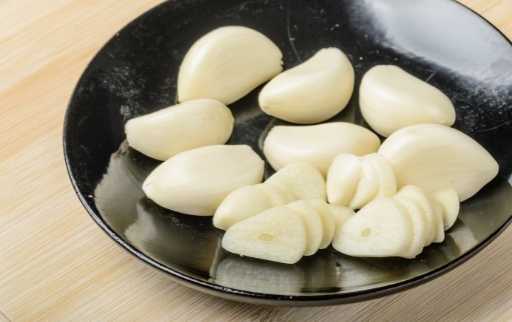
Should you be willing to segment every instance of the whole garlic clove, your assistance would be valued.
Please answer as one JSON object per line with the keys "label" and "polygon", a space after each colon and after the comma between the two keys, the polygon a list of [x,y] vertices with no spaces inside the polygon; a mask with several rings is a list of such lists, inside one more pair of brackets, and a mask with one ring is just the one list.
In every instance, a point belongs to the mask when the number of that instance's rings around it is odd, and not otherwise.
{"label": "whole garlic clove", "polygon": [[280,50],[269,38],[257,31],[246,27],[236,26],[225,26],[210,32],[195,42],[186,55],[180,67],[178,78],[178,98],[180,102],[201,98],[210,98],[218,100],[226,104],[230,104],[245,96],[250,92],[282,71],[282,54]]}
{"label": "whole garlic clove", "polygon": [[147,197],[151,199],[156,203],[161,206],[181,213],[200,216],[211,216],[226,196],[237,188],[258,183],[262,181],[264,169],[264,161],[247,145],[214,145],[199,148],[180,153],[158,166],[146,179],[143,184],[143,189]]}
{"label": "whole garlic clove", "polygon": [[277,126],[271,129],[264,142],[264,153],[267,159],[274,169],[278,170],[289,164],[300,162],[306,162],[314,166],[318,169],[325,175],[335,157],[343,152],[360,156],[376,152],[380,144],[379,138],[371,131],[363,127],[354,124],[342,122],[334,122],[317,125],[303,126]]}
{"label": "whole garlic clove", "polygon": [[263,111],[267,114],[293,123],[308,124],[322,122],[334,116],[346,107],[352,95],[354,86],[354,70],[350,61],[342,51],[336,48],[326,48],[319,51],[307,61],[295,67],[280,74],[269,82],[262,90],[259,97],[259,103]]}
{"label": "whole garlic clove", "polygon": [[492,156],[480,145],[470,137],[460,131],[446,126],[434,124],[422,124],[401,129],[390,136],[382,145],[378,153],[385,157],[392,165],[400,186],[409,185],[415,185],[429,193],[448,188],[456,189],[461,202],[468,199],[475,194],[498,174],[499,166]]}
{"label": "whole garlic clove", "polygon": [[372,68],[365,74],[362,80],[359,93],[360,97],[359,101],[362,114],[367,123],[378,133],[386,137],[400,128],[422,123],[435,123],[450,126],[455,123],[455,109],[449,98],[438,89],[398,67],[391,65],[380,65]]}
{"label": "whole garlic clove", "polygon": [[287,207],[275,207],[238,223],[229,228],[224,235],[222,242],[222,247],[229,252],[245,256],[287,264],[293,264],[299,261],[302,257],[306,249],[307,237],[304,223],[300,214],[293,210]]}
{"label": "whole garlic clove", "polygon": [[131,147],[144,154],[155,159],[164,161],[178,153],[203,146],[223,144],[227,142],[231,135],[234,125],[234,118],[231,112],[224,104],[212,99],[197,99],[163,109],[156,112],[131,119],[126,123],[125,128],[128,143]]}

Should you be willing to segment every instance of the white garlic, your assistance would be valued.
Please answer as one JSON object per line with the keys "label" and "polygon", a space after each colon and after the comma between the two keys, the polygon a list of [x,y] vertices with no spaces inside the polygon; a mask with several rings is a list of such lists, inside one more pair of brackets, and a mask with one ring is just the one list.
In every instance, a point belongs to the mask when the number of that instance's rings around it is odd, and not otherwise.
{"label": "white garlic", "polygon": [[326,195],[325,180],[319,171],[308,163],[294,163],[285,167],[278,171],[265,181],[265,184],[275,186],[281,190],[289,192],[295,200],[319,199],[326,200]]}
{"label": "white garlic", "polygon": [[392,168],[385,158],[375,153],[361,157],[349,154],[341,154],[336,157],[329,169],[327,177],[327,195],[328,201],[332,204],[342,206],[348,206],[353,209],[360,209],[373,200],[379,197],[388,197],[392,196],[396,193],[397,187],[396,179]]}
{"label": "white garlic", "polygon": [[305,226],[301,215],[288,207],[276,207],[265,211],[257,215],[240,222],[230,227],[226,232],[222,240],[222,247],[232,253],[255,258],[289,264],[293,264],[299,261],[305,253],[307,242],[307,238]]}
{"label": "white garlic", "polygon": [[475,194],[498,174],[499,166],[492,156],[479,144],[470,137],[460,131],[446,126],[435,124],[422,124],[401,129],[390,136],[382,145],[378,152],[391,163],[400,186],[409,185],[415,185],[430,193],[443,189],[452,188],[456,190],[461,202],[468,199]]}
{"label": "white garlic", "polygon": [[143,190],[148,197],[161,206],[181,213],[200,216],[211,216],[226,196],[237,188],[262,182],[264,167],[264,161],[247,145],[213,145],[199,148],[180,153],[158,166],[146,179],[143,184]]}
{"label": "white garlic", "polygon": [[286,206],[300,214],[304,222],[306,233],[306,249],[303,256],[310,256],[316,253],[319,249],[324,235],[324,231],[323,222],[320,214],[310,205],[308,201],[304,200],[300,200],[294,202],[287,205]]}
{"label": "white garlic", "polygon": [[234,119],[232,113],[224,104],[212,99],[197,99],[163,109],[156,112],[131,119],[126,123],[125,128],[128,143],[131,147],[152,158],[164,161],[178,153],[203,146],[223,144],[230,138],[234,124]]}
{"label": "white garlic", "polygon": [[354,70],[350,61],[342,51],[336,48],[327,48],[319,51],[307,61],[295,67],[280,74],[269,82],[262,90],[259,97],[259,103],[263,111],[267,114],[293,123],[308,124],[322,122],[334,116],[346,107],[351,97],[354,86]]}
{"label": "white garlic", "polygon": [[333,242],[333,247],[340,252],[351,256],[368,257],[391,257],[395,256],[406,257],[413,237],[413,231],[412,224],[407,214],[397,203],[393,198],[378,198],[363,208],[355,215],[348,218],[337,232]]}
{"label": "white garlic", "polygon": [[224,199],[215,212],[213,219],[214,226],[220,229],[226,230],[234,224],[257,214],[271,208],[281,206],[292,202],[298,200],[316,199],[317,198],[325,199],[325,182],[322,176],[317,169],[307,164],[303,164],[299,163],[290,165],[282,169],[270,177],[265,183],[249,186],[239,188],[233,191]]}
{"label": "white garlic", "polygon": [[246,27],[236,26],[225,26],[210,32],[195,42],[186,55],[180,67],[178,79],[178,98],[180,102],[201,98],[210,98],[218,100],[226,104],[230,104],[245,96],[250,92],[282,71],[282,54],[280,50],[269,38],[257,31]]}
{"label": "white garlic", "polygon": [[359,93],[359,102],[362,115],[373,130],[386,137],[400,128],[422,123],[435,123],[450,126],[455,123],[455,109],[449,98],[438,89],[398,67],[391,65],[380,65],[372,68],[365,74],[362,80]]}
{"label": "white garlic", "polygon": [[450,189],[450,188],[437,191],[433,193],[433,199],[440,204],[443,210],[444,228],[446,230],[450,229],[455,223],[460,211],[460,201],[457,193],[454,189]]}
{"label": "white garlic", "polygon": [[344,153],[348,153],[356,155],[364,155],[376,152],[380,144],[379,138],[371,131],[363,127],[354,124],[342,122],[335,122],[317,125],[303,126],[275,126],[269,133],[264,142],[264,153],[267,159],[274,169],[278,170],[289,164],[299,162],[306,162],[314,166],[324,174],[326,174],[331,163],[338,154]]}

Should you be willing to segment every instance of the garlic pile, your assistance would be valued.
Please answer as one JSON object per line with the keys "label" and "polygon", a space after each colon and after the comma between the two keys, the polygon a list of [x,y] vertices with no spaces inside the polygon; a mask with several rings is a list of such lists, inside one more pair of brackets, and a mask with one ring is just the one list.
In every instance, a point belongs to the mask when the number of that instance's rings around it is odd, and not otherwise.
{"label": "garlic pile", "polygon": [[326,121],[347,107],[354,90],[355,72],[349,58],[338,48],[323,48],[304,62],[282,73],[282,52],[269,38],[257,31],[242,26],[226,26],[212,31],[195,42],[186,55],[179,70],[177,93],[179,104],[127,121],[125,128],[129,145],[149,157],[163,161],[145,180],[142,187],[147,197],[163,207],[188,215],[213,216],[213,225],[225,231],[221,247],[235,254],[288,264],[292,264],[332,244],[334,249],[349,256],[414,258],[432,243],[442,242],[448,229],[457,221],[461,202],[473,196],[499,173],[499,165],[486,150],[466,134],[449,127],[455,123],[455,109],[449,98],[438,89],[396,66],[385,65],[373,66],[363,77],[358,91],[361,114],[372,129],[387,139],[383,143],[375,133],[359,125],[337,122],[312,125],[274,126],[263,141],[263,154],[276,173],[263,182],[265,162],[251,147],[244,145],[226,145],[236,124],[228,106],[268,81],[259,94],[259,105],[264,113],[292,123],[311,124]]}

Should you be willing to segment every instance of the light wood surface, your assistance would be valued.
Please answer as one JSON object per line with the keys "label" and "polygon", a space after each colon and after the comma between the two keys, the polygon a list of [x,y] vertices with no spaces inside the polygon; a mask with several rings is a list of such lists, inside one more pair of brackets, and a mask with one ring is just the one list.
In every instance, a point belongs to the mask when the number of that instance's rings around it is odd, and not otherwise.
{"label": "light wood surface", "polygon": [[[61,135],[64,112],[74,86],[87,63],[102,45],[118,30],[141,13],[162,1],[158,0],[2,0],[0,4],[0,271],[0,321],[229,321],[233,320],[286,321],[338,321],[343,320],[416,321],[459,320],[490,321],[512,321],[512,228],[507,231],[494,243],[466,264],[426,285],[395,295],[367,302],[340,306],[312,308],[263,307],[225,301],[179,286],[168,277],[138,261],[114,244],[89,218],[73,193],[64,166],[61,144]],[[512,0],[463,0],[466,4],[481,13],[508,35],[512,37]]]}

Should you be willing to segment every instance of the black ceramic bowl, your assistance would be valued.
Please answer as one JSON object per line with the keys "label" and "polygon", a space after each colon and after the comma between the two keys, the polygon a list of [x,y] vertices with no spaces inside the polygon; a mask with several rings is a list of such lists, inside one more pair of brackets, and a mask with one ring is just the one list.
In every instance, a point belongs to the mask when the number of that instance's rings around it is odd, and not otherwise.
{"label": "black ceramic bowl", "polygon": [[[255,303],[305,305],[334,304],[368,299],[419,285],[461,264],[491,242],[512,220],[512,188],[508,181],[512,166],[512,47],[504,36],[478,15],[453,1],[443,0],[317,0],[265,0],[181,0],[164,3],[140,17],[114,36],[92,61],[77,85],[66,115],[64,134],[64,153],[72,183],[81,201],[95,222],[113,239],[136,257],[191,287],[226,298]],[[389,259],[354,259],[327,249],[294,265],[284,265],[239,257],[225,252],[218,246],[222,233],[212,227],[211,219],[177,214],[159,207],[144,197],[140,183],[158,163],[127,147],[123,127],[128,119],[175,104],[177,71],[183,56],[195,40],[212,29],[226,25],[242,25],[254,28],[269,36],[284,51],[285,67],[292,67],[310,56],[321,47],[338,46],[350,57],[356,71],[357,85],[365,71],[377,64],[396,64],[443,90],[455,103],[457,114],[456,127],[480,142],[498,160],[501,170],[499,176],[474,197],[463,204],[460,218],[443,243],[430,246],[415,260]],[[232,106],[236,119],[236,128],[230,142],[249,144],[261,155],[260,138],[277,121],[259,111],[256,91]],[[365,125],[358,110],[357,87],[349,106],[336,119]]]}

